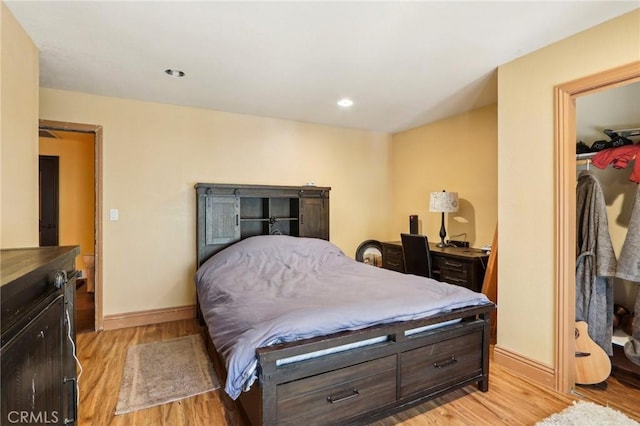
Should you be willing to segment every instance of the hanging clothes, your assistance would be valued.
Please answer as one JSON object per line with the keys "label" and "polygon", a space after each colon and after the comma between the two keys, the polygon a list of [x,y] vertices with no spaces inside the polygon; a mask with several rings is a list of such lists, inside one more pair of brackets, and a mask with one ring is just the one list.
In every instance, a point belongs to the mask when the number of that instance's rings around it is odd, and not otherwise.
{"label": "hanging clothes", "polygon": [[592,172],[583,169],[578,176],[577,192],[576,269],[576,321],[587,321],[590,338],[603,348],[607,354],[612,355],[613,309],[613,280],[616,270],[616,259],[609,233],[605,199],[600,184]]}
{"label": "hanging clothes", "polygon": [[[616,277],[640,284],[640,184],[637,189],[628,229],[622,249],[616,272]],[[640,293],[639,291],[634,306],[635,315],[632,327],[632,335],[630,340],[625,344],[624,349],[626,356],[635,364],[640,365]]]}
{"label": "hanging clothes", "polygon": [[[614,168],[621,169],[625,168],[640,155],[640,144],[635,144],[606,149],[599,152],[592,158],[592,164],[597,167],[603,169],[607,167],[610,163]],[[629,180],[640,184],[640,161],[635,161]]]}
{"label": "hanging clothes", "polygon": [[636,298],[634,310],[635,310],[635,315],[633,320],[632,327],[633,333],[629,341],[625,342],[624,351],[627,358],[637,365],[640,365],[640,291]]}
{"label": "hanging clothes", "polygon": [[636,192],[634,204],[632,208],[627,232],[617,265],[615,276],[622,279],[640,283],[640,185],[638,185]]}

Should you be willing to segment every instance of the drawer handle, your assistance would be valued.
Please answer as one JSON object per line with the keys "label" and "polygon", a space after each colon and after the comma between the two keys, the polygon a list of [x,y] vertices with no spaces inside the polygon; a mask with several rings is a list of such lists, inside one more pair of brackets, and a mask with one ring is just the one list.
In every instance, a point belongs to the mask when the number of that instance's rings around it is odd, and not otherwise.
{"label": "drawer handle", "polygon": [[73,400],[70,412],[74,413],[72,419],[65,418],[63,422],[64,425],[70,424],[74,424],[77,418],[78,396],[77,378],[70,378],[64,377],[63,383],[65,384],[71,382],[73,385]]}
{"label": "drawer handle", "polygon": [[55,273],[53,284],[55,289],[61,289],[68,281],[68,279],[67,274],[65,270],[60,270]]}
{"label": "drawer handle", "polygon": [[444,279],[451,282],[451,281],[457,283],[467,283],[467,281],[466,279],[462,279],[451,277],[446,276]]}
{"label": "drawer handle", "polygon": [[464,265],[461,263],[446,261],[443,263],[447,266],[451,266],[453,267],[460,268]]}
{"label": "drawer handle", "polygon": [[327,401],[332,404],[340,402],[359,396],[359,392],[357,388],[353,388],[350,393],[344,396],[340,396],[336,397],[337,396],[331,396],[327,397]]}
{"label": "drawer handle", "polygon": [[433,363],[434,368],[444,368],[455,364],[458,362],[456,358],[452,355],[450,358],[443,361],[438,361]]}
{"label": "drawer handle", "polygon": [[399,267],[400,265],[399,263],[395,263],[395,262],[388,261],[388,265],[394,267]]}

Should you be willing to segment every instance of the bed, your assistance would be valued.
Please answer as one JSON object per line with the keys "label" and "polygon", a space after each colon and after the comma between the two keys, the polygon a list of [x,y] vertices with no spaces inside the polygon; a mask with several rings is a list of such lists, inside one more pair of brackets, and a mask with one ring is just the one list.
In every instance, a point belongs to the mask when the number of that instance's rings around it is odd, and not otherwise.
{"label": "bed", "polygon": [[[272,233],[267,225],[248,233],[238,232],[239,238],[222,243],[208,227],[235,221],[217,218],[219,213],[233,219],[229,209],[218,208],[207,197],[233,196],[237,203],[232,211],[238,213],[236,223],[242,226],[242,196],[249,205],[259,199],[263,208],[290,195],[288,219],[305,210],[295,203],[295,197],[301,202],[301,194],[292,187],[262,187],[254,194],[249,186],[235,192],[232,185],[198,184],[198,269],[195,276],[199,316],[212,360],[230,398],[234,400],[252,425],[301,424],[359,424],[382,417],[475,382],[481,391],[488,391],[489,369],[490,313],[495,307],[485,296],[461,287],[370,266],[349,258],[326,239],[300,236],[300,227],[289,223],[290,234]],[[272,216],[267,222],[278,223]],[[328,229],[322,225],[311,229]]]}

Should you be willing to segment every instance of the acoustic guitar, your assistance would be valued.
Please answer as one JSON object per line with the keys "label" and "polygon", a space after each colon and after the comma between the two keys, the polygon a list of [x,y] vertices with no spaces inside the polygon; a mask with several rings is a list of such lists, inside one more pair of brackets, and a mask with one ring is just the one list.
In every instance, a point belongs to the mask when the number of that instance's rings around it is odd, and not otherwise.
{"label": "acoustic guitar", "polygon": [[603,349],[588,336],[588,324],[582,320],[575,323],[575,357],[576,375],[575,380],[576,384],[588,385],[600,383],[606,380],[609,376],[611,372],[611,362],[609,357]]}

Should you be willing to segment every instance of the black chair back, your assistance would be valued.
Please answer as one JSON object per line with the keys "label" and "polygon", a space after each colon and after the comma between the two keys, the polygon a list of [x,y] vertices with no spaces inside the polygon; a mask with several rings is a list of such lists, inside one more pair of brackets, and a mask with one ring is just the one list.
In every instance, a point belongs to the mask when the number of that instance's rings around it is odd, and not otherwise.
{"label": "black chair back", "polygon": [[423,235],[402,233],[401,236],[402,242],[405,273],[417,275],[432,278],[432,268],[428,240],[427,236]]}

